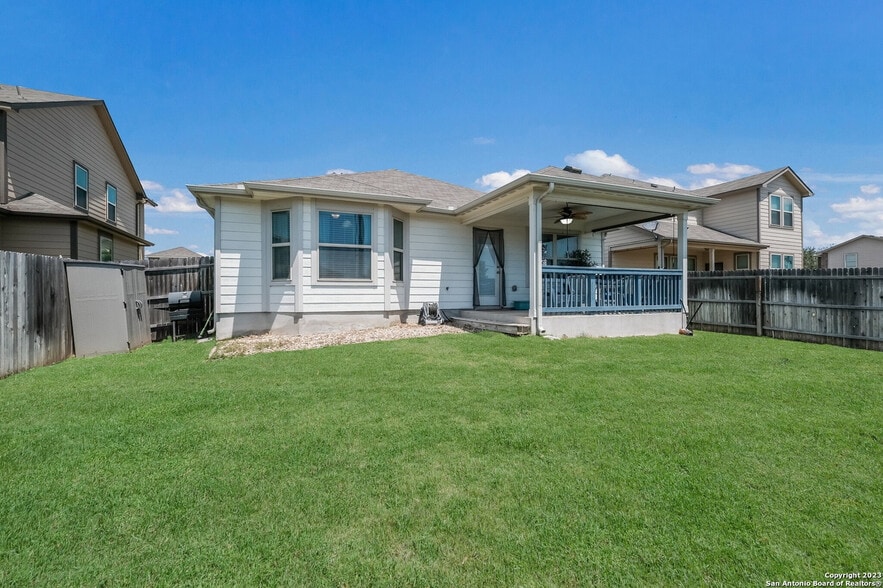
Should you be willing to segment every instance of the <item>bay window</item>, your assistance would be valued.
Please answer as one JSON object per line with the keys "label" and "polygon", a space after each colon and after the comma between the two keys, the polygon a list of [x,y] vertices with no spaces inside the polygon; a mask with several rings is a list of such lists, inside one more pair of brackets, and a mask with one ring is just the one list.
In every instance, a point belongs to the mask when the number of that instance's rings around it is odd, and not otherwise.
{"label": "bay window", "polygon": [[319,266],[318,278],[324,280],[361,280],[368,281],[372,279],[372,215],[368,214],[327,211],[319,211],[319,240],[318,244]]}

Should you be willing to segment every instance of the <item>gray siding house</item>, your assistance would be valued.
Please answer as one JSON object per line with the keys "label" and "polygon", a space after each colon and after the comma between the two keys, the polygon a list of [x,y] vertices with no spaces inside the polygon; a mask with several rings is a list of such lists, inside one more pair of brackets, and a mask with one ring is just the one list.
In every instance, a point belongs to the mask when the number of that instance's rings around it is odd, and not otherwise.
{"label": "gray siding house", "polygon": [[116,261],[143,258],[144,247],[153,244],[144,238],[144,204],[156,205],[145,193],[104,101],[0,84],[0,234],[0,249],[85,260]]}
{"label": "gray siding house", "polygon": [[[688,263],[690,271],[753,269],[800,269],[803,265],[803,199],[813,195],[811,189],[788,166],[687,193],[719,200],[717,204],[690,214],[688,231],[689,239]],[[604,245],[604,260],[608,265],[623,267],[666,268],[676,262],[677,234],[672,219],[661,219],[653,222],[619,228],[607,233]],[[651,186],[643,181],[618,179],[638,185]]]}

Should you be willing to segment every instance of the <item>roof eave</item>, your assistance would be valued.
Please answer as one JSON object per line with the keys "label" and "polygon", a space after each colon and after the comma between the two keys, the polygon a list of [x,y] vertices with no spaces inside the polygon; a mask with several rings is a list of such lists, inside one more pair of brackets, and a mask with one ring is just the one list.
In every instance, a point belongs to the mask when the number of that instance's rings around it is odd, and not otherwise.
{"label": "roof eave", "polygon": [[562,187],[585,190],[596,190],[633,196],[659,198],[668,201],[691,205],[693,209],[709,207],[717,203],[719,199],[650,188],[645,188],[634,186],[626,186],[585,179],[572,179],[529,173],[479,198],[456,209],[455,214],[461,214],[522,188],[531,183],[546,185],[554,183],[556,187]]}

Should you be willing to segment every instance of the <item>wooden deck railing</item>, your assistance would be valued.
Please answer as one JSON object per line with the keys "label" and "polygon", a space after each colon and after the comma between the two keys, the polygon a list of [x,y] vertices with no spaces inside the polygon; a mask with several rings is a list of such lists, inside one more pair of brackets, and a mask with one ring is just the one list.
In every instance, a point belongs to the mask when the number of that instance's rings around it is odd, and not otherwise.
{"label": "wooden deck railing", "polygon": [[619,312],[652,312],[681,310],[681,292],[682,274],[680,270],[627,269],[545,266],[542,271],[543,293],[543,312],[547,314],[585,314]]}

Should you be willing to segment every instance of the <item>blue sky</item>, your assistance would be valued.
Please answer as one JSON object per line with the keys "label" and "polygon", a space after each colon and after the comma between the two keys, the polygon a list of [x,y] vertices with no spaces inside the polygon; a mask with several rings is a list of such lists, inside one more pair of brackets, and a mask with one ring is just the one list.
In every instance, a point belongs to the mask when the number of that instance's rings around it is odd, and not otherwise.
{"label": "blue sky", "polygon": [[877,1],[813,2],[384,2],[159,2],[57,2],[34,0],[4,5],[0,34],[4,40],[0,83],[104,99],[149,195],[161,204],[145,218],[155,250],[183,245],[206,253],[212,250],[213,220],[196,206],[185,185],[319,175],[337,169],[360,171],[395,168],[486,191],[521,170],[576,163],[586,171],[667,180],[687,188],[790,165],[816,192],[806,203],[805,244],[822,247],[863,233],[883,234],[883,4]]}

